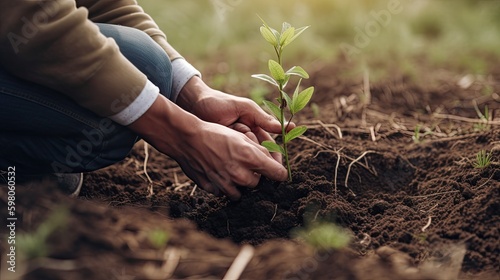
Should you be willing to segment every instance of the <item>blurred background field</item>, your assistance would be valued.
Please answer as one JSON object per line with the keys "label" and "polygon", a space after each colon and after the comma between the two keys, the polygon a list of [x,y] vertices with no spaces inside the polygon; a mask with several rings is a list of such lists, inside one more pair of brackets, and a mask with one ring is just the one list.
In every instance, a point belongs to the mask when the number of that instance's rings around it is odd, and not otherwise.
{"label": "blurred background field", "polygon": [[458,74],[487,74],[498,64],[500,55],[500,0],[310,0],[306,1],[290,0],[267,1],[263,0],[138,0],[142,7],[152,16],[167,35],[170,43],[209,77],[211,85],[225,87],[234,85],[255,87],[261,83],[250,79],[251,74],[265,71],[266,61],[273,56],[272,48],[261,38],[259,31],[261,23],[258,14],[277,30],[285,20],[296,27],[310,25],[309,29],[287,49],[284,59],[285,64],[307,66],[323,61],[327,63],[347,62],[350,70],[342,75],[359,75],[363,69],[368,68],[372,79],[381,79],[396,72],[411,77],[417,77],[424,68],[449,70]]}

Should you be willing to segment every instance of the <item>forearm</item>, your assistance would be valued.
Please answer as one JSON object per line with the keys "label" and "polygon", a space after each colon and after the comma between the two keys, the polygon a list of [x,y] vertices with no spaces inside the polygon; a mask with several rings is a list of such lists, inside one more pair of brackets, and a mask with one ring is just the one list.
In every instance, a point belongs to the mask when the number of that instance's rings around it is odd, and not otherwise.
{"label": "forearm", "polygon": [[203,93],[207,91],[209,88],[198,76],[194,76],[187,82],[180,92],[176,102],[180,107],[189,112],[193,112],[193,107],[202,97]]}

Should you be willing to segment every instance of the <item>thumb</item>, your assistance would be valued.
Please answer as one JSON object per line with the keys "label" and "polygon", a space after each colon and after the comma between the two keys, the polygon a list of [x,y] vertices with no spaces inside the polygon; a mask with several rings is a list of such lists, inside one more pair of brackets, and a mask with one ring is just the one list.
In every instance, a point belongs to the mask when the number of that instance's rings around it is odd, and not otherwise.
{"label": "thumb", "polygon": [[248,125],[251,127],[257,126],[270,133],[281,134],[281,125],[279,121],[274,117],[267,113],[260,107],[255,103],[253,103],[252,110],[248,110],[250,121],[253,123]]}

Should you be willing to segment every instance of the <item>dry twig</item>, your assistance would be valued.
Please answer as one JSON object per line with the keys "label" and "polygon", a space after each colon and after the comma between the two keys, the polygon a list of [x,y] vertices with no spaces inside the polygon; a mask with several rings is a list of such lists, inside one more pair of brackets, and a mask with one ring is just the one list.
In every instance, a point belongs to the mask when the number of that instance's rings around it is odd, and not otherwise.
{"label": "dry twig", "polygon": [[223,280],[235,280],[239,279],[241,275],[250,261],[253,257],[254,255],[254,249],[252,246],[248,245],[244,245],[241,249],[239,253],[223,278]]}
{"label": "dry twig", "polygon": [[274,213],[271,219],[271,223],[273,221],[277,214],[278,204],[275,204],[275,208]]}
{"label": "dry twig", "polygon": [[421,231],[424,232],[425,232],[427,228],[431,225],[432,220],[432,216],[429,216],[427,224],[423,227],[422,227]]}
{"label": "dry twig", "polygon": [[197,188],[197,186],[196,184],[193,188],[193,189],[190,194],[190,196],[193,196]]}
{"label": "dry twig", "polygon": [[370,153],[374,153],[374,151],[366,151],[356,159],[349,164],[348,169],[346,175],[345,183],[345,187],[355,196],[357,195],[348,187],[348,181],[350,173],[350,172],[352,165],[360,160],[365,156]]}
{"label": "dry twig", "polygon": [[154,194],[153,189],[153,184],[154,184],[147,171],[147,165],[149,158],[149,144],[146,142],[144,142],[144,149],[145,155],[143,167],[143,171],[148,181],[148,190],[149,194],[148,197],[150,197]]}

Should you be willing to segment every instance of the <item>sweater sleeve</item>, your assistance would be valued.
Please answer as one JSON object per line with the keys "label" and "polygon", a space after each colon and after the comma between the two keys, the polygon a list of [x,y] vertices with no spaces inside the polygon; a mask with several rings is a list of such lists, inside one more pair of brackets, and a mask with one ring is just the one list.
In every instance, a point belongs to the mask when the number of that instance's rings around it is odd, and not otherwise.
{"label": "sweater sleeve", "polygon": [[0,65],[10,72],[22,78],[54,89],[68,96],[84,107],[89,109],[102,116],[109,116],[117,114],[133,102],[145,87],[147,79],[141,72],[122,55],[113,39],[106,38],[100,33],[96,25],[88,19],[88,11],[83,8],[77,8],[74,0],[0,0]]}
{"label": "sweater sleeve", "polygon": [[89,17],[91,21],[101,23],[107,23],[121,25],[135,28],[145,32],[165,50],[171,60],[180,57],[179,53],[167,43],[166,35],[163,33],[155,22],[138,4],[136,0],[76,0],[78,6],[85,6],[89,11]]}

